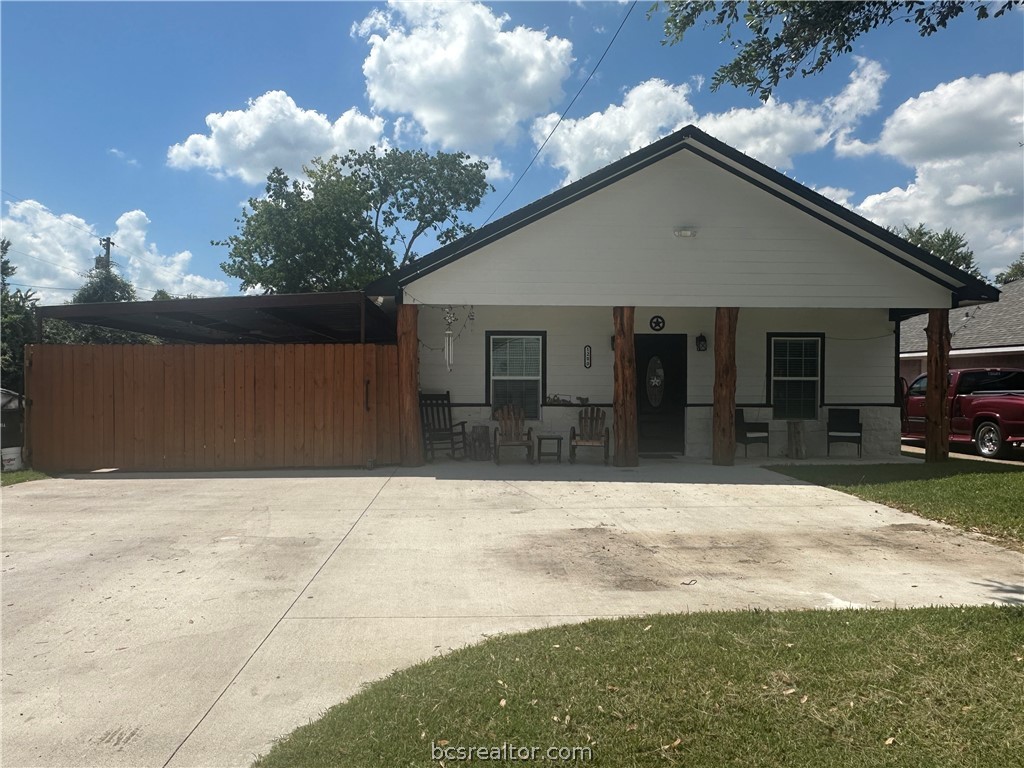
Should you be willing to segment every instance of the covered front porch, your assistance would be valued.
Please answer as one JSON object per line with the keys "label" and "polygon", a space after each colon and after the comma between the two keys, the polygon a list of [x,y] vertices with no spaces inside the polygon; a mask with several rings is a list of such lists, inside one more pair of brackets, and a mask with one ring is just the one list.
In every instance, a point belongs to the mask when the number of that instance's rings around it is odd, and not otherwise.
{"label": "covered front porch", "polygon": [[[803,447],[801,458],[833,456],[847,460],[859,456],[856,444],[826,443],[826,424],[831,408],[856,409],[863,425],[863,455],[881,461],[900,455],[899,392],[896,377],[896,326],[885,309],[807,309],[752,307],[730,310],[701,307],[531,307],[405,304],[400,306],[399,345],[416,345],[400,355],[416,362],[416,393],[450,393],[454,418],[472,426],[494,428],[493,409],[508,402],[522,406],[535,433],[568,435],[584,405],[605,408],[612,429],[614,464],[634,467],[642,458],[681,457],[727,464],[746,456],[755,461],[785,459],[793,454],[792,433],[796,423]],[[734,419],[738,408],[747,421],[768,423],[768,444],[737,445]]]}

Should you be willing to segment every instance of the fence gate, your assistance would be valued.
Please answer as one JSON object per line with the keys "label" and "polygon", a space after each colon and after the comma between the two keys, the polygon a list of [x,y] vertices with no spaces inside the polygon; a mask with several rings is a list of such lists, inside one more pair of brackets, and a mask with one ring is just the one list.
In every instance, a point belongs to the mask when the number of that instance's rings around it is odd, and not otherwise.
{"label": "fence gate", "polygon": [[400,462],[397,346],[362,344],[249,344],[245,345],[33,345],[26,347],[27,447],[32,467],[47,472],[84,471],[110,467],[131,470],[190,470],[360,466]]}

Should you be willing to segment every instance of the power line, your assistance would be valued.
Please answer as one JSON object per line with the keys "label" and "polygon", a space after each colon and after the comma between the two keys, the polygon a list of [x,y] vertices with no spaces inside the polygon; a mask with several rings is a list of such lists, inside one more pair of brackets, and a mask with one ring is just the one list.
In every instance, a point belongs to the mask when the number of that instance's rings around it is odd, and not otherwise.
{"label": "power line", "polygon": [[44,290],[76,291],[80,288],[71,288],[52,286],[45,286],[25,284],[14,282],[9,282],[6,284],[20,287]]}
{"label": "power line", "polygon": [[[90,229],[88,229],[72,222],[60,219],[61,223],[87,233],[92,237],[96,237],[96,233]],[[19,202],[39,202],[37,201],[31,201],[13,194],[6,190],[0,189],[0,193]]]}
{"label": "power line", "polygon": [[509,191],[488,216],[484,222],[485,226],[508,199],[531,168],[548,143],[550,139],[561,124],[568,112],[594,75],[614,43],[638,1],[633,0],[616,31],[610,40],[604,51],[585,81],[560,116],[558,120],[523,172],[517,179]]}
{"label": "power line", "polygon": [[12,253],[16,253],[46,264],[52,265],[84,278],[89,277],[84,273],[70,267],[35,256],[26,252],[11,248],[8,252]]}
{"label": "power line", "polygon": [[[27,284],[7,281],[7,285],[11,285],[40,290],[53,290],[77,292],[82,288],[80,287],[75,288],[43,285]],[[191,296],[183,294],[174,294],[167,292],[167,295],[180,299],[193,298],[212,298],[208,296]],[[156,292],[162,290],[166,292],[166,289],[159,289],[143,286],[132,286],[138,290]]]}

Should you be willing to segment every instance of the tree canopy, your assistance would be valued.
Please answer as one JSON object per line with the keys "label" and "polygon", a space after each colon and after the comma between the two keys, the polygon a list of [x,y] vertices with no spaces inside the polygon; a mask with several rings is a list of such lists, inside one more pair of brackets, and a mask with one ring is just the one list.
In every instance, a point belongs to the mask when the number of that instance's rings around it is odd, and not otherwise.
{"label": "tree canopy", "polygon": [[[723,27],[722,40],[730,42],[736,53],[734,58],[715,72],[710,83],[713,91],[725,83],[744,89],[766,101],[782,79],[819,74],[836,56],[851,53],[856,39],[869,31],[901,22],[915,26],[921,38],[933,35],[970,8],[977,20],[1002,16],[1015,5],[1021,5],[1020,0],[1001,1],[990,15],[991,4],[986,2],[931,2],[909,1],[847,2],[716,2],[712,0],[670,0],[652,6],[649,17],[663,5],[667,7],[663,43],[676,44],[704,16],[706,26]],[[749,32],[749,39],[733,39],[734,27]]]}
{"label": "tree canopy", "polygon": [[251,198],[238,223],[238,233],[213,244],[229,248],[227,260],[220,265],[225,273],[241,280],[243,289],[259,288],[266,293],[294,293],[358,289],[417,258],[416,243],[429,231],[443,245],[472,230],[459,216],[477,208],[490,187],[485,178],[486,162],[472,161],[463,153],[426,152],[393,149],[381,151],[374,148],[365,152],[315,159],[304,170],[307,180],[292,180],[278,167],[268,175],[265,198]]}
{"label": "tree canopy", "polygon": [[1011,282],[1024,279],[1024,252],[1022,252],[1018,258],[1013,262],[1003,271],[997,274],[995,278],[996,283],[1000,285],[1005,285]]}
{"label": "tree canopy", "polygon": [[948,228],[940,232],[933,231],[920,222],[915,228],[905,224],[900,228],[892,228],[891,231],[912,243],[928,251],[943,260],[959,268],[980,279],[985,279],[977,265],[973,251],[969,246],[965,236]]}
{"label": "tree canopy", "polygon": [[71,300],[73,304],[137,301],[137,296],[134,286],[127,280],[111,269],[102,266],[98,266],[88,272],[85,284],[74,293]]}
{"label": "tree canopy", "polygon": [[8,278],[16,273],[17,268],[10,261],[7,256],[11,244],[9,240],[3,238],[0,242],[0,387],[24,393],[24,345],[32,341],[35,333],[35,307],[37,300],[32,290],[23,291],[19,289],[13,292],[9,291]]}
{"label": "tree canopy", "polygon": [[[44,341],[48,343],[71,344],[149,344],[158,343],[158,339],[149,335],[92,325],[75,323],[51,318],[44,322]],[[138,301],[136,289],[130,281],[120,275],[110,266],[99,264],[88,272],[85,283],[73,294],[70,303],[75,304],[122,302]]]}
{"label": "tree canopy", "polygon": [[152,301],[167,301],[185,299],[191,299],[200,298],[199,296],[190,293],[183,296],[175,295],[171,294],[164,289],[157,289],[154,293],[151,298]]}

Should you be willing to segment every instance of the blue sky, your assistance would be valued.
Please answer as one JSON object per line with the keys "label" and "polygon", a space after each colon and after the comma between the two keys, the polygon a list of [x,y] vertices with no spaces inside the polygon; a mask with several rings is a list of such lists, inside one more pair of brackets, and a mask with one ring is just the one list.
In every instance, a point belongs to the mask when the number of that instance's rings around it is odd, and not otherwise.
{"label": "blue sky", "polygon": [[[314,156],[377,145],[464,151],[489,160],[495,190],[469,219],[479,226],[503,199],[596,63],[630,7],[624,3],[30,3],[1,3],[0,144],[3,236],[11,240],[16,284],[32,285],[46,304],[66,301],[99,251],[98,238],[113,236],[115,261],[147,299],[156,288],[205,296],[237,294],[239,285],[219,270],[227,250],[209,244],[236,232],[235,220],[247,198],[260,195],[267,172],[278,164],[294,175]],[[918,223],[965,232],[984,273],[999,271],[1024,249],[1024,12],[980,22],[966,16],[928,40],[904,24],[867,35],[818,77],[785,81],[768,105],[732,87],[709,91],[711,74],[730,54],[717,29],[694,29],[680,45],[662,46],[660,17],[647,19],[647,2],[637,4],[600,68],[498,215],[503,215],[690,122],[709,133],[882,224]]]}

